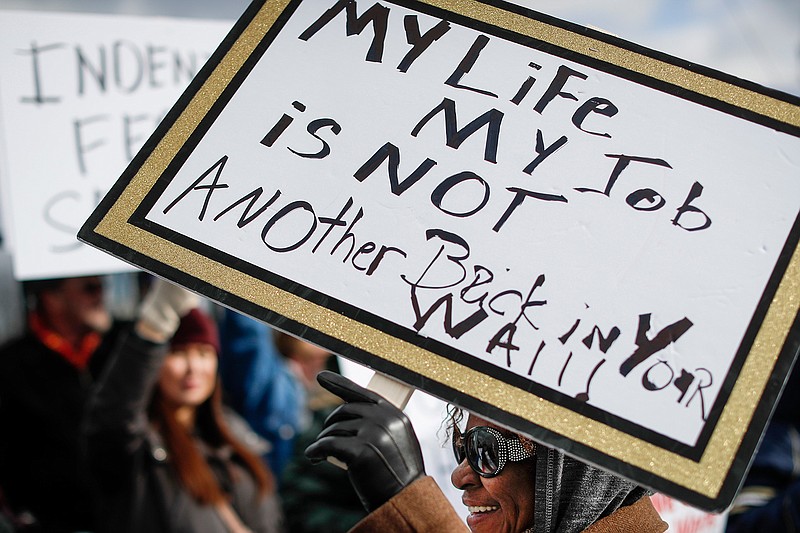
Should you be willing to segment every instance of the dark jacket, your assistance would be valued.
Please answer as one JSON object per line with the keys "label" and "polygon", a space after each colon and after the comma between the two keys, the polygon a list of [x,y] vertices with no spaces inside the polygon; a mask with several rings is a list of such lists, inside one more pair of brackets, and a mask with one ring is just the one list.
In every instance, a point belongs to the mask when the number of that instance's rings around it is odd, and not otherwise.
{"label": "dark jacket", "polygon": [[347,471],[328,462],[313,464],[305,457],[304,451],[317,437],[324,428],[324,421],[342,401],[330,393],[330,398],[337,402],[312,411],[312,422],[308,429],[299,435],[296,442],[295,457],[284,470],[280,491],[288,527],[292,533],[343,533],[349,530],[367,514],[349,480]]}
{"label": "dark jacket", "polygon": [[41,530],[56,533],[67,531],[89,530],[93,528],[90,493],[80,446],[81,438],[80,431],[81,419],[93,385],[100,373],[119,335],[129,324],[117,322],[94,353],[86,369],[79,370],[43,344],[31,332],[8,343],[0,351],[0,485],[15,513],[29,512],[34,516]]}
{"label": "dark jacket", "polygon": [[[183,489],[169,463],[169,457],[162,445],[160,436],[149,423],[146,412],[147,405],[157,381],[159,370],[166,352],[166,346],[150,343],[131,333],[120,347],[89,406],[85,432],[92,473],[97,484],[99,517],[98,532],[197,533],[223,533],[229,531],[213,507],[200,505]],[[229,450],[212,448],[200,445],[221,484],[230,494],[232,506],[244,524],[255,532],[273,533],[281,530],[281,510],[275,496],[258,497],[256,483],[247,471],[231,458]],[[243,422],[230,425],[238,439],[246,443],[256,437],[252,431],[242,435]]]}
{"label": "dark jacket", "polygon": [[794,371],[790,375],[772,419],[765,432],[742,489],[735,499],[729,514],[726,532],[731,533],[741,533],[755,531],[785,532],[789,533],[800,532],[800,363],[795,363]]}

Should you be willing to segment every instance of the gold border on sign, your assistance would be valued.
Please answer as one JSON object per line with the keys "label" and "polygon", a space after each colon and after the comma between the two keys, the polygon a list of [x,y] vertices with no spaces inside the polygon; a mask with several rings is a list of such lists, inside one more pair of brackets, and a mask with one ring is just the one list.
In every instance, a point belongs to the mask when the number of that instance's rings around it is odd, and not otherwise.
{"label": "gold border on sign", "polygon": [[[443,357],[344,316],[134,226],[127,222],[185,143],[291,1],[287,0],[268,0],[254,16],[133,177],[121,195],[93,230],[98,234],[229,293],[404,368],[553,432],[712,499],[719,493],[800,306],[800,252],[796,248],[727,403],[709,441],[704,456],[696,462],[639,439]],[[469,0],[421,0],[425,3],[541,40],[692,90],[793,125],[800,125],[798,107],[560,28]]]}

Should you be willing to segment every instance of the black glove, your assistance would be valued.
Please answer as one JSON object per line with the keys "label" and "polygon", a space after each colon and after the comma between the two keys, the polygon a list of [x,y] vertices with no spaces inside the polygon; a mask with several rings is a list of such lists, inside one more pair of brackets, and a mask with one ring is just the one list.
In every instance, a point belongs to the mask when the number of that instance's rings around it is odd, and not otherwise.
{"label": "black glove", "polygon": [[425,474],[420,446],[410,422],[403,412],[381,396],[358,385],[336,373],[324,371],[317,376],[318,383],[347,402],[339,407],[326,419],[325,428],[304,453],[313,463],[318,463],[331,456],[347,465],[349,478],[363,505],[370,512],[379,507],[413,481]]}

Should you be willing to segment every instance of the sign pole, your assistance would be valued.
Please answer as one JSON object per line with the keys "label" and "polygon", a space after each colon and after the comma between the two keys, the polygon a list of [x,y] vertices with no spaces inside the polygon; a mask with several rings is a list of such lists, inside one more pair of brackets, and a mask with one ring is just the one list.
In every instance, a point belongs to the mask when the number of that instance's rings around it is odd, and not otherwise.
{"label": "sign pole", "polygon": [[415,389],[399,381],[378,372],[375,372],[368,383],[366,388],[382,396],[401,410],[405,409],[408,402]]}

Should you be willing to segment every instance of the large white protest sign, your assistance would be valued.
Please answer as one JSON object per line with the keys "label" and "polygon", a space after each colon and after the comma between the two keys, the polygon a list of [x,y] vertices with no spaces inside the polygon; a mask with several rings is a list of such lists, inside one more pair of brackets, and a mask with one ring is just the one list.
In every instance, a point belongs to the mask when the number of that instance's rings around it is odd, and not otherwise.
{"label": "large white protest sign", "polygon": [[0,151],[0,188],[3,199],[4,234],[13,253],[15,277],[25,279],[104,273],[130,269],[126,264],[76,241],[76,232],[232,26],[230,22],[157,18],[0,11]]}
{"label": "large white protest sign", "polygon": [[432,0],[425,2],[256,2],[82,230],[82,239],[208,296],[596,464],[708,510],[726,506],[737,489],[797,346],[798,218],[800,211],[800,115],[798,99],[518,7]]}

